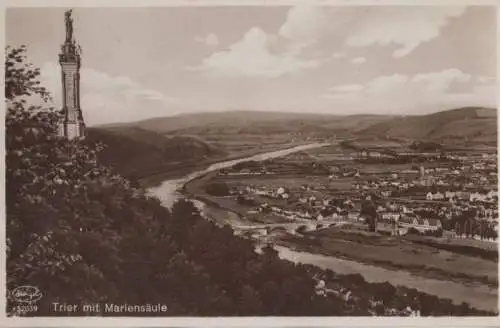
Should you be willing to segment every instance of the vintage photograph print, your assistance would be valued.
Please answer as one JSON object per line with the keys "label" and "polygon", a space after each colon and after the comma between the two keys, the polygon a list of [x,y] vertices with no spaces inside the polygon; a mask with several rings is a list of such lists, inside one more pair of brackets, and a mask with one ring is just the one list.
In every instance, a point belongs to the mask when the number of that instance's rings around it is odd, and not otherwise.
{"label": "vintage photograph print", "polygon": [[442,6],[228,5],[182,6],[160,7],[11,7],[6,9],[5,85],[6,309],[8,317],[152,317],[453,316],[498,316],[497,41],[497,8],[493,6]]}

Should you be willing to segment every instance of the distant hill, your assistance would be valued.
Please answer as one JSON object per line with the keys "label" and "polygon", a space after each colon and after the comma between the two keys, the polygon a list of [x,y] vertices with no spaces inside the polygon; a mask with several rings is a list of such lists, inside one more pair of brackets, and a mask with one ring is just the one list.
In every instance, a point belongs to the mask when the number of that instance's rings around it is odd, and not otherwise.
{"label": "distant hill", "polygon": [[365,135],[396,137],[418,140],[439,140],[443,141],[450,140],[465,140],[486,143],[495,143],[497,139],[497,110],[492,108],[472,107],[466,107],[419,116],[404,116],[398,117],[372,125],[358,132]]}
{"label": "distant hill", "polygon": [[324,135],[330,135],[334,134],[342,136],[364,137],[368,136],[396,138],[415,140],[448,141],[453,142],[466,140],[473,143],[495,143],[497,138],[497,116],[496,109],[479,107],[465,107],[424,115],[393,116],[385,115],[350,115],[346,116],[322,114],[243,111],[198,113],[150,119],[137,122],[115,125],[119,127],[133,127],[162,134],[177,135],[196,135],[200,136],[217,135],[253,134],[258,135],[289,133]]}
{"label": "distant hill", "polygon": [[116,125],[112,126],[122,126],[136,127],[146,130],[164,134],[185,134],[194,135],[217,134],[237,134],[290,133],[313,133],[352,132],[368,127],[373,124],[385,121],[392,118],[392,116],[376,115],[364,115],[342,116],[323,114],[275,112],[240,111],[198,113],[150,119],[138,122]]}
{"label": "distant hill", "polygon": [[102,163],[114,168],[121,174],[131,178],[140,178],[146,176],[165,170],[165,168],[194,163],[199,163],[204,160],[222,157],[226,155],[225,151],[196,137],[186,136],[167,136],[154,132],[135,127],[126,126],[122,127],[100,128],[89,128],[87,139],[90,142],[101,142],[107,146],[99,155],[99,159]]}

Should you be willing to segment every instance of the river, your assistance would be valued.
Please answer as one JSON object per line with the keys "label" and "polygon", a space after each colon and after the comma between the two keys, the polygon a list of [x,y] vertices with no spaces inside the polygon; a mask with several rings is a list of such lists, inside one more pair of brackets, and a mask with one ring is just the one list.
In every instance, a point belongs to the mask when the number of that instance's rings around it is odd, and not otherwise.
{"label": "river", "polygon": [[[161,185],[149,189],[149,193],[159,198],[163,205],[169,207],[179,198],[183,197],[179,191],[187,182],[210,172],[231,167],[239,163],[249,161],[263,161],[269,159],[281,157],[304,150],[316,148],[331,145],[328,143],[311,143],[313,144],[302,145],[286,149],[259,154],[253,156],[215,163],[203,170],[192,173],[182,178],[163,181]],[[199,206],[202,202],[196,202]]]}
{"label": "river", "polygon": [[[497,289],[480,284],[464,284],[456,282],[420,277],[405,271],[396,271],[352,261],[323,255],[297,251],[281,246],[274,246],[281,258],[297,263],[310,264],[325,269],[329,269],[341,274],[348,274],[359,273],[369,282],[388,282],[394,285],[402,285],[444,298],[452,299],[455,304],[466,302],[472,306],[482,310],[498,311],[498,296]],[[277,151],[260,154],[254,156],[216,163],[203,170],[195,172],[179,179],[165,180],[160,186],[149,188],[149,193],[159,198],[164,206],[171,207],[174,201],[184,196],[179,191],[188,181],[213,171],[231,167],[238,163],[246,161],[260,161],[285,156],[303,150],[321,147],[330,144],[314,143]],[[194,200],[195,205],[208,217],[217,217],[219,221],[224,221],[230,224],[235,228],[242,224],[241,220],[233,213],[217,208],[210,207],[198,200]]]}

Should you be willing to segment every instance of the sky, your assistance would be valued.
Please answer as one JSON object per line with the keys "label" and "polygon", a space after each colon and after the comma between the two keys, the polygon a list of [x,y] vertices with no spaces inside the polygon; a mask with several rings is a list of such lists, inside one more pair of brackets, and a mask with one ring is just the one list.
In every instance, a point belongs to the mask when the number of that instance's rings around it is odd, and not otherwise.
{"label": "sky", "polygon": [[[87,125],[134,121],[149,118],[196,112],[239,110],[328,113],[337,115],[360,114],[424,114],[464,106],[479,106],[496,107],[496,8],[489,6],[450,7],[442,6],[246,6],[189,7],[128,8],[74,8],[74,36],[83,49],[81,76],[81,105]],[[41,68],[41,81],[53,93],[56,108],[61,106],[61,75],[57,56],[65,37],[64,8],[9,8],[6,12],[6,44],[12,46],[27,44],[29,61]]]}

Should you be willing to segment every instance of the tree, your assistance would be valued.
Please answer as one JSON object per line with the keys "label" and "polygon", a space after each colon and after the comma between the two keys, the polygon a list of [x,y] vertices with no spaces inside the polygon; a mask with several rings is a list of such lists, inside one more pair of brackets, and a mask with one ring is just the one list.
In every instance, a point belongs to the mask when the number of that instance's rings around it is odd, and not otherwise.
{"label": "tree", "polygon": [[457,236],[461,236],[462,235],[461,224],[457,221],[455,224],[455,233]]}
{"label": "tree", "polygon": [[263,311],[262,304],[258,292],[254,290],[250,285],[243,286],[239,306],[240,304],[240,314],[249,316],[253,315],[259,315]]}
{"label": "tree", "polygon": [[[8,246],[7,253],[7,284],[9,289],[24,284],[33,284],[43,290],[46,295],[57,294],[62,299],[70,296],[69,291],[77,292],[90,301],[98,301],[105,290],[111,298],[114,294],[113,284],[102,278],[103,272],[90,253],[87,259],[82,251],[85,240],[80,232],[96,229],[96,222],[103,217],[102,208],[85,201],[89,191],[96,183],[100,177],[109,176],[110,172],[96,164],[95,154],[98,149],[92,149],[78,140],[70,142],[57,135],[61,115],[50,107],[51,96],[38,80],[41,71],[26,62],[26,47],[7,48],[5,60],[6,128],[6,236]],[[108,233],[109,240],[103,250],[100,244],[94,244],[95,249],[101,249],[101,260],[116,253],[113,236]],[[100,223],[101,232],[108,231],[109,225]],[[50,302],[48,297],[41,302]]]}
{"label": "tree", "polygon": [[481,240],[484,240],[485,236],[485,225],[484,221],[481,221],[480,224],[480,236]]}
{"label": "tree", "polygon": [[174,204],[172,208],[172,219],[171,228],[179,243],[184,245],[189,243],[189,238],[190,230],[198,221],[202,220],[201,214],[192,202],[181,199]]}
{"label": "tree", "polygon": [[366,200],[362,202],[361,207],[360,216],[365,217],[370,231],[374,232],[376,231],[377,217],[377,213],[375,205],[371,200]]}
{"label": "tree", "polygon": [[229,194],[229,188],[227,184],[223,182],[217,182],[215,183],[211,183],[206,186],[206,191],[209,195],[218,196],[228,196]]}
{"label": "tree", "polygon": [[303,225],[299,226],[296,230],[297,233],[302,234],[305,232],[306,232],[307,228],[307,226],[306,225]]}
{"label": "tree", "polygon": [[416,229],[412,227],[411,226],[408,230],[408,234],[413,235],[418,235],[416,236],[420,235],[420,234],[419,230]]}

